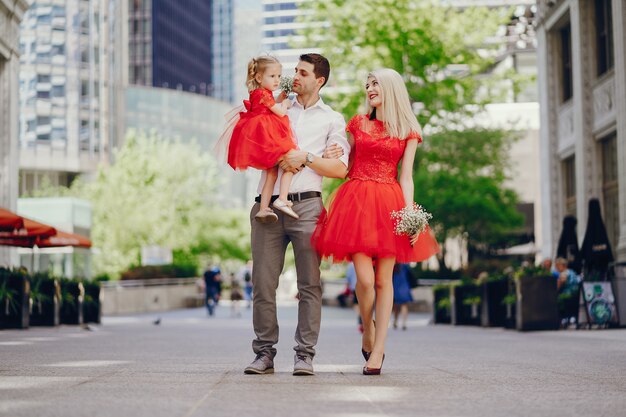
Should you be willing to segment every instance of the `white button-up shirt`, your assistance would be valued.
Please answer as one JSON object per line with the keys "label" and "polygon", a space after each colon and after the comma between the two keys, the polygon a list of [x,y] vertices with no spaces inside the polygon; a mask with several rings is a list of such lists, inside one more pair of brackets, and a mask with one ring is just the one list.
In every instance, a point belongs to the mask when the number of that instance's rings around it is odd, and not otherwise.
{"label": "white button-up shirt", "polygon": [[[350,151],[350,147],[345,133],[346,124],[342,115],[329,107],[320,98],[315,104],[305,109],[298,101],[294,100],[293,105],[288,112],[292,131],[297,141],[298,148],[312,153],[317,156],[321,157],[326,147],[332,144],[338,144],[343,150],[343,155],[339,158],[347,167]],[[308,191],[322,191],[322,176],[316,173],[313,169],[306,167],[294,175],[289,191],[291,193],[296,193]],[[282,171],[279,168],[279,175],[274,188],[273,194],[278,196]],[[265,172],[263,172],[258,188],[258,192],[260,195],[266,176]]]}

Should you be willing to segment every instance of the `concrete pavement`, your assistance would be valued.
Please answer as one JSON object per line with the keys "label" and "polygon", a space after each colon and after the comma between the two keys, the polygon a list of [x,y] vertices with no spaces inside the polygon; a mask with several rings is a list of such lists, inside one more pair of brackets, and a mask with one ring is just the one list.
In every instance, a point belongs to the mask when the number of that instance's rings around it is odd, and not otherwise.
{"label": "concrete pavement", "polygon": [[[71,326],[0,331],[0,416],[109,416],[158,417],[239,416],[276,417],[340,416],[626,416],[626,330],[592,330],[522,333],[510,330],[428,325],[428,315],[411,314],[408,331],[390,329],[383,374],[379,377],[361,376],[360,338],[352,310],[324,307],[318,351],[314,363],[317,374],[311,377],[292,377],[294,333],[296,318],[295,305],[289,304],[279,307],[281,337],[274,375],[243,375],[243,368],[254,358],[250,346],[253,335],[250,310],[242,309],[242,318],[230,317],[228,306],[221,306],[216,317],[208,318],[204,309],[181,310],[168,313],[105,318],[103,324],[90,331]],[[159,325],[152,324],[158,315],[162,318]]]}

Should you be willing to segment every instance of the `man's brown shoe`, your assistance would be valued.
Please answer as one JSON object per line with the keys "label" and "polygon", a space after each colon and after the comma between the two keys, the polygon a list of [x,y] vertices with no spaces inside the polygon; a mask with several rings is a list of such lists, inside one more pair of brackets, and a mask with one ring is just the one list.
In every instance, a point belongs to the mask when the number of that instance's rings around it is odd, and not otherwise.
{"label": "man's brown shoe", "polygon": [[294,360],[294,368],[293,375],[298,376],[306,376],[315,375],[314,370],[312,364],[312,358],[304,355],[296,354]]}
{"label": "man's brown shoe", "polygon": [[274,374],[274,367],[273,360],[266,355],[258,354],[253,362],[249,366],[245,368],[244,373],[247,374]]}

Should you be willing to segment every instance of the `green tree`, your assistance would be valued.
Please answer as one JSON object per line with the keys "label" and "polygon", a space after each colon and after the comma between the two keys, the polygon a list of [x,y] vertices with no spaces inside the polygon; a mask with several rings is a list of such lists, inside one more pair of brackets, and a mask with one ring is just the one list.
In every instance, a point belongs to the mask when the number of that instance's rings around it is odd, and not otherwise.
{"label": "green tree", "polygon": [[94,269],[97,274],[106,273],[113,277],[130,267],[140,264],[141,247],[145,245],[158,245],[172,248],[176,260],[193,261],[203,254],[218,258],[236,258],[245,261],[249,256],[249,223],[246,213],[240,210],[226,210],[218,208],[212,198],[216,193],[219,179],[215,160],[194,143],[190,144],[166,140],[155,135],[141,132],[130,132],[123,146],[115,155],[115,163],[108,167],[101,167],[93,181],[76,180],[69,191],[52,188],[35,193],[36,196],[71,195],[89,200],[92,204],[93,214],[92,240],[94,244]]}
{"label": "green tree", "polygon": [[491,9],[480,7],[457,8],[446,6],[438,0],[325,0],[302,3],[309,11],[303,19],[311,23],[311,28],[305,31],[307,46],[319,45],[334,67],[331,83],[339,93],[330,97],[334,105],[348,117],[353,115],[364,98],[362,86],[368,71],[381,67],[393,68],[403,75],[412,101],[419,104],[418,118],[423,125],[441,123],[452,115],[468,112],[467,103],[483,103],[478,93],[480,86],[492,97],[497,91],[494,77],[480,77],[494,61],[499,44],[492,41],[494,35],[511,17],[509,8]]}
{"label": "green tree", "polygon": [[461,131],[444,131],[430,136],[417,152],[414,168],[415,199],[433,214],[432,225],[441,243],[447,238],[459,237],[466,239],[470,247],[492,244],[522,224],[523,217],[516,211],[517,196],[514,191],[506,187],[507,171],[509,164],[509,149],[516,136],[515,132],[479,129],[468,129]]}

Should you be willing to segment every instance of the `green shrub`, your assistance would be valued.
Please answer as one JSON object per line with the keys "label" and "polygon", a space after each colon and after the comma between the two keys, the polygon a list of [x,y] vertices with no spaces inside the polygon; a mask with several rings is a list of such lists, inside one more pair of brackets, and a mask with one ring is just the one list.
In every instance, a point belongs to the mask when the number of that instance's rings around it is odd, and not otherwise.
{"label": "green shrub", "polygon": [[136,280],[162,278],[185,278],[197,276],[197,267],[194,265],[177,265],[172,264],[168,265],[157,265],[133,267],[121,274],[121,280]]}

